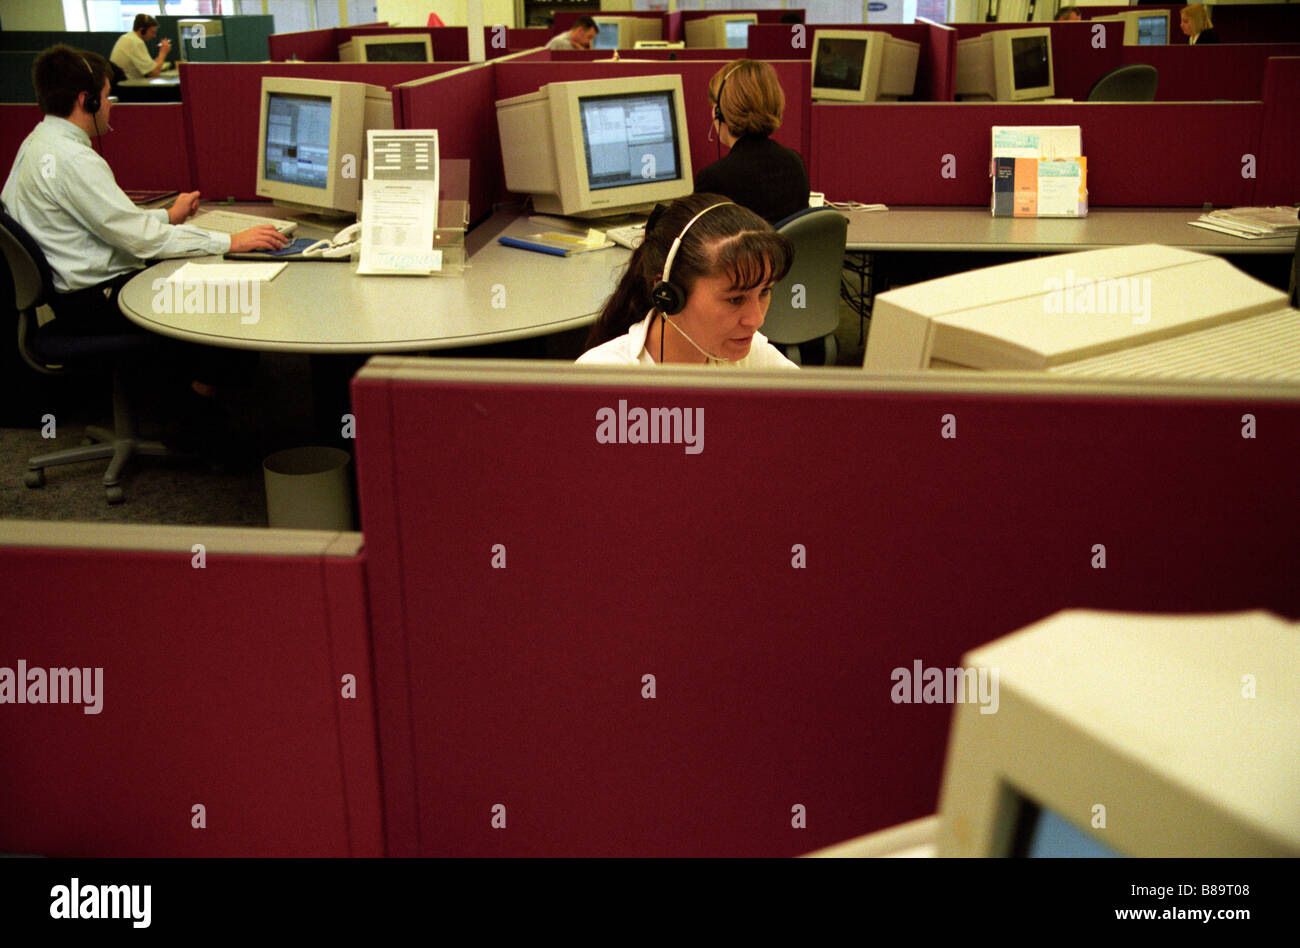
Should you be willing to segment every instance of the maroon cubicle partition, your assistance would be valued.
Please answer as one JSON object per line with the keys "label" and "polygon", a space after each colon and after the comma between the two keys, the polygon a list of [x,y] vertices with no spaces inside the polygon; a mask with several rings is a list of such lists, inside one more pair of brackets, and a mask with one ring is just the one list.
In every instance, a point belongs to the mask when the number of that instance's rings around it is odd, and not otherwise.
{"label": "maroon cubicle partition", "polygon": [[[832,370],[838,391],[817,390],[813,371],[781,378],[621,371],[579,381],[570,366],[446,363],[405,381],[362,373],[354,383],[360,496],[367,541],[388,849],[393,856],[790,856],[935,811],[951,707],[893,701],[897,670],[955,668],[964,651],[1067,607],[1169,612],[1265,609],[1300,616],[1300,506],[1294,503],[1300,404],[1252,397],[1131,397],[1099,388],[1008,394],[1003,382],[962,390],[869,381],[860,373]],[[705,436],[698,454],[679,444],[600,443],[601,415],[654,407],[697,413]],[[1242,439],[1242,415],[1254,414],[1260,438]]]}
{"label": "maroon cubicle partition", "polygon": [[[189,190],[194,186],[187,154],[183,106],[179,103],[135,104],[115,104],[111,111],[112,131],[101,135],[92,146],[99,148],[111,168],[120,187],[127,189]],[[0,104],[0,167],[6,177],[23,140],[44,117],[37,106],[28,104]]]}
{"label": "maroon cubicle partition", "polygon": [[[417,33],[430,35],[432,54],[436,62],[465,62],[469,58],[467,27],[391,27],[383,23],[280,34],[272,34],[270,38],[270,58],[274,61],[296,60],[314,62],[338,62],[338,45],[355,35],[381,35],[389,33]],[[532,28],[519,29],[502,26],[484,26],[486,58],[491,59],[512,52],[545,45],[550,35],[549,30]]]}
{"label": "maroon cubicle partition", "polygon": [[[992,189],[989,171],[992,125],[1080,125],[1087,167],[1090,206],[1155,207],[1198,207],[1206,200],[1220,206],[1253,204],[1257,180],[1243,176],[1245,155],[1260,155],[1265,103],[1001,104],[813,105],[811,185],[832,199],[901,205],[988,205]],[[1279,174],[1275,166],[1259,164],[1259,173]]]}
{"label": "maroon cubicle partition", "polygon": [[[257,137],[262,76],[275,76],[364,82],[389,89],[402,82],[463,67],[463,63],[404,64],[304,63],[193,64],[183,67],[184,115],[193,186],[202,190],[205,199],[256,200]],[[394,122],[402,128],[402,117],[395,102]]]}
{"label": "maroon cubicle partition", "polygon": [[[1300,42],[1300,6],[1294,3],[1231,3],[1214,5],[1210,17],[1220,41],[1225,44],[1256,43]],[[1151,5],[1141,4],[1141,12],[1168,11],[1170,15],[1169,45],[1188,45],[1188,39],[1180,30],[1180,13],[1182,5]],[[1082,6],[1081,11],[1088,19],[1134,11],[1134,6]]]}
{"label": "maroon cubicle partition", "polygon": [[[85,857],[310,857],[382,855],[381,810],[363,556],[218,554],[214,530],[196,526],[188,531],[165,528],[172,539],[185,535],[170,552],[133,548],[91,549],[0,546],[0,590],[6,603],[0,665],[15,675],[20,661],[28,668],[102,669],[99,713],[88,714],[78,703],[0,704],[0,852]],[[344,697],[346,675],[355,676],[355,698]],[[194,543],[206,546],[204,566],[197,569]],[[205,827],[193,825],[196,804],[204,808]]]}
{"label": "maroon cubicle partition", "polygon": [[1300,205],[1300,162],[1296,159],[1300,151],[1300,57],[1271,58],[1266,65],[1264,84],[1264,112],[1262,120],[1258,166],[1252,203],[1267,205]]}
{"label": "maroon cubicle partition", "polygon": [[1127,46],[1122,48],[1121,61],[1124,65],[1138,63],[1154,66],[1158,71],[1157,101],[1206,101],[1221,100],[1262,101],[1265,70],[1269,57],[1300,56],[1300,44],[1293,43],[1255,44],[1230,44],[1199,46]]}

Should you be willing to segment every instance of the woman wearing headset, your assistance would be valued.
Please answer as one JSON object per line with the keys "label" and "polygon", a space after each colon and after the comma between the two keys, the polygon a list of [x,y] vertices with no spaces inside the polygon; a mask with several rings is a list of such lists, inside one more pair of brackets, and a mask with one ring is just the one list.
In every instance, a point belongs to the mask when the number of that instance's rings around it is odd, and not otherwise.
{"label": "woman wearing headset", "polygon": [[602,310],[588,340],[589,349],[576,361],[588,364],[645,365],[669,363],[756,368],[798,368],[757,332],[763,323],[773,285],[787,274],[794,254],[789,241],[752,212],[715,194],[693,194],[651,214],[643,243],[633,253],[624,276]]}
{"label": "woman wearing headset", "polygon": [[730,152],[697,173],[694,185],[695,192],[720,194],[751,210],[773,224],[808,206],[809,181],[803,161],[798,153],[772,140],[769,136],[780,126],[784,103],[784,95],[774,70],[767,62],[743,59],[724,66],[710,80],[709,95],[713,113],[713,131]]}

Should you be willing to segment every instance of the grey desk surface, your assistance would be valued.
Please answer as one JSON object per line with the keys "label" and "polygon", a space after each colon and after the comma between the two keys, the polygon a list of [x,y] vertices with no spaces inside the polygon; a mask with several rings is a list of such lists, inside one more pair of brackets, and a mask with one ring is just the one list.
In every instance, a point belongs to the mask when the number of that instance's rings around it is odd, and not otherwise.
{"label": "grey desk surface", "polygon": [[180,81],[177,73],[173,71],[164,73],[156,77],[124,80],[117,85],[128,87],[141,87],[178,86]]}
{"label": "grey desk surface", "polygon": [[1093,208],[1085,219],[993,218],[987,207],[893,207],[886,211],[848,211],[847,249],[869,251],[1068,252],[1147,243],[1155,243],[1212,254],[1293,253],[1295,238],[1243,239],[1188,225],[1202,213],[1196,209]]}
{"label": "grey desk surface", "polygon": [[[502,246],[495,241],[501,233],[524,237],[547,228],[503,210],[468,234],[469,266],[461,275],[421,277],[361,277],[351,262],[290,261],[276,277],[260,287],[254,322],[245,323],[239,311],[177,313],[174,296],[154,285],[188,261],[222,266],[219,256],[168,260],[150,267],[130,281],[119,294],[120,309],[135,323],[157,333],[192,342],[236,348],[317,353],[397,352],[488,344],[545,335],[590,324],[614,287],[631,252],[619,247],[565,258]],[[286,216],[267,206],[238,206],[232,209],[272,216]],[[329,236],[329,232],[302,225],[296,236]]]}

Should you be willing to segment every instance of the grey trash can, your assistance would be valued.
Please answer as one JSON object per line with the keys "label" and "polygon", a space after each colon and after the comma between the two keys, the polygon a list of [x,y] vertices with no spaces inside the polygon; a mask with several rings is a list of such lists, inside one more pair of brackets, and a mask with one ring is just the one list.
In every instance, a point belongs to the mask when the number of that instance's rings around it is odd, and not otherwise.
{"label": "grey trash can", "polygon": [[301,447],[279,451],[266,458],[263,464],[269,527],[274,528],[308,529],[350,531],[355,529],[352,487],[352,467],[350,453],[337,448],[325,447]]}

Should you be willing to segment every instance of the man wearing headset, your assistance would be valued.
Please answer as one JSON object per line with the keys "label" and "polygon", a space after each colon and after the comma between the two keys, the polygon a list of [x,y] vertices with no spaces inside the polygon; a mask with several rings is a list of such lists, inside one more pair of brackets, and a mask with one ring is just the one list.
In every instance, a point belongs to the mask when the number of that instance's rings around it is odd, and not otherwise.
{"label": "man wearing headset", "polygon": [[[111,129],[110,63],[99,55],[58,44],[37,57],[32,71],[38,102],[45,119],[24,139],[0,196],[6,212],[25,229],[47,257],[56,294],[50,303],[56,317],[49,330],[62,334],[88,335],[140,331],[121,314],[116,302],[117,291],[151,259],[279,248],[288,241],[269,225],[253,227],[230,236],[210,232],[186,223],[199,204],[199,191],[181,194],[170,209],[138,209],[117,184],[111,168],[90,143]],[[192,396],[210,404],[218,384],[229,377],[230,363],[220,352],[196,346]]]}
{"label": "man wearing headset", "polygon": [[110,64],[99,55],[59,45],[40,54],[33,69],[38,102],[45,118],[23,141],[0,197],[8,213],[24,227],[45,253],[52,270],[55,290],[62,295],[97,287],[143,268],[148,259],[278,248],[287,241],[270,226],[255,227],[227,237],[184,223],[198,207],[199,192],[182,193],[170,209],[139,210],[118,186],[108,163],[92,148],[92,140],[111,130]]}
{"label": "man wearing headset", "polygon": [[144,13],[138,13],[135,18],[132,30],[118,39],[110,54],[109,60],[122,69],[127,79],[138,79],[157,76],[164,67],[171,48],[170,40],[163,38],[159,44],[159,51],[156,57],[150,57],[146,43],[157,38],[158,20]]}

